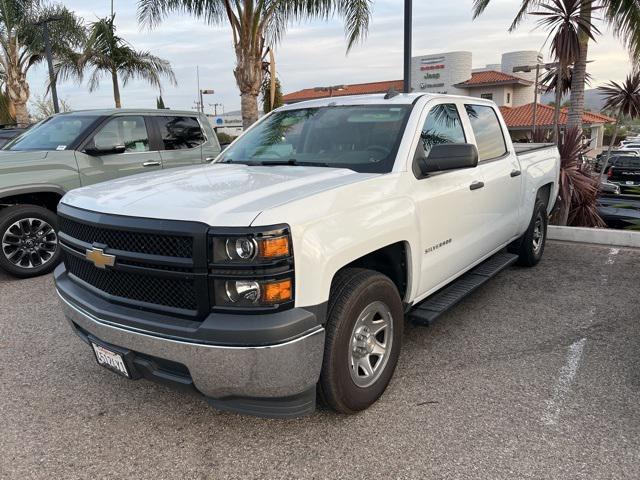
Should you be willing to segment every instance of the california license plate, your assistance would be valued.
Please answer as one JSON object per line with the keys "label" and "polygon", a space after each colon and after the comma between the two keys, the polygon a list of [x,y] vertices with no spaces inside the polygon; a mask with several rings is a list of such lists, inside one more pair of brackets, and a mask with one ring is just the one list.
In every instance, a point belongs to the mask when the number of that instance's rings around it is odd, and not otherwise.
{"label": "california license plate", "polygon": [[92,343],[93,350],[98,364],[127,378],[131,378],[124,360],[121,354],[110,350],[100,345]]}

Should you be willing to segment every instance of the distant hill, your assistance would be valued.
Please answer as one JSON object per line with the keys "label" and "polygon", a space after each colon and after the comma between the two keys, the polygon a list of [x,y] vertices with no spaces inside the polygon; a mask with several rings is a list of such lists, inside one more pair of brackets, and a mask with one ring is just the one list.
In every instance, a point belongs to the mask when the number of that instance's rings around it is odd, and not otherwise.
{"label": "distant hill", "polygon": [[[585,89],[585,108],[595,112],[601,112],[604,102],[600,94],[596,89]],[[553,92],[549,93],[541,96],[541,103],[546,104],[555,101],[555,96]],[[564,102],[569,100],[569,96],[565,96],[562,101]]]}

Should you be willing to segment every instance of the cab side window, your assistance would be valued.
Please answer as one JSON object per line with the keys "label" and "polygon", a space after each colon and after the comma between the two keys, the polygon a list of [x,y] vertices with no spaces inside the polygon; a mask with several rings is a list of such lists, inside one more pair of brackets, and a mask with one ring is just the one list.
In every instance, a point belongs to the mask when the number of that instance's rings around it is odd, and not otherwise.
{"label": "cab side window", "polygon": [[160,131],[161,141],[161,150],[173,150],[188,149],[196,147],[204,143],[205,138],[198,121],[195,117],[179,116],[168,116],[164,117],[155,117]]}
{"label": "cab side window", "polygon": [[497,158],[506,154],[507,150],[503,132],[496,113],[492,107],[483,105],[464,105],[468,115],[477,145],[480,162]]}
{"label": "cab side window", "polygon": [[111,119],[93,136],[93,143],[96,148],[101,148],[106,149],[118,146],[125,146],[126,152],[144,152],[149,151],[149,141],[145,121],[142,116],[119,116]]}
{"label": "cab side window", "polygon": [[426,119],[420,135],[420,143],[416,154],[422,157],[427,158],[433,146],[438,144],[457,143],[466,143],[464,131],[456,104],[438,104],[430,110]]}

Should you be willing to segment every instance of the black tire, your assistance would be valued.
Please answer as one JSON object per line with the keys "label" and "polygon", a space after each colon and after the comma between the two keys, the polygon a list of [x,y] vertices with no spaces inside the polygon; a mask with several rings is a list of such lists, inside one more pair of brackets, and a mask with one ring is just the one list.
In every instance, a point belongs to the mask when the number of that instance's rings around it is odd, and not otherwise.
{"label": "black tire", "polygon": [[[376,401],[385,390],[393,374],[400,354],[404,319],[403,305],[395,284],[386,276],[374,271],[364,269],[348,268],[339,272],[334,280],[329,300],[324,359],[319,384],[320,399],[337,412],[350,414],[365,409]],[[366,386],[358,386],[352,375],[351,361],[355,351],[352,342],[356,324],[366,309],[370,309],[372,305],[382,308],[388,307],[388,320],[375,320],[377,314],[373,315],[373,321],[390,323],[392,327],[383,333],[384,343],[389,347],[389,351],[381,356],[379,369],[370,379],[374,383]],[[358,376],[363,371],[356,367],[354,375]],[[364,344],[372,338],[370,334]],[[357,381],[363,380],[358,377]]]}
{"label": "black tire", "polygon": [[[24,278],[34,277],[51,272],[60,261],[61,253],[57,236],[58,227],[57,216],[48,209],[33,205],[21,205],[8,207],[0,211],[0,268],[15,277]],[[15,241],[26,243],[14,246]],[[23,261],[17,261],[21,252]],[[16,226],[21,220],[26,223]],[[40,235],[41,232],[49,232],[44,235]],[[52,229],[47,231],[47,225]],[[45,227],[42,231],[41,226]],[[29,249],[33,246],[33,250]]]}
{"label": "black tire", "polygon": [[548,222],[548,217],[545,204],[541,200],[537,199],[534,206],[534,210],[531,221],[526,231],[521,238],[516,241],[508,250],[518,255],[518,265],[528,267],[532,267],[538,264],[542,257],[546,243]]}

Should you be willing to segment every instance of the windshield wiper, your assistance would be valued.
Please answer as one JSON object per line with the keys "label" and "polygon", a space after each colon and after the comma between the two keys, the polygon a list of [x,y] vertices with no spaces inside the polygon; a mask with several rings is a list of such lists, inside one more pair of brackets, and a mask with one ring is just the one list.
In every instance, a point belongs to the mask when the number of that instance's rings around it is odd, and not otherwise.
{"label": "windshield wiper", "polygon": [[328,167],[334,167],[326,162],[298,162],[296,159],[292,158],[291,159],[285,160],[263,161],[257,163],[262,166],[280,166],[284,165],[295,166],[305,166]]}

